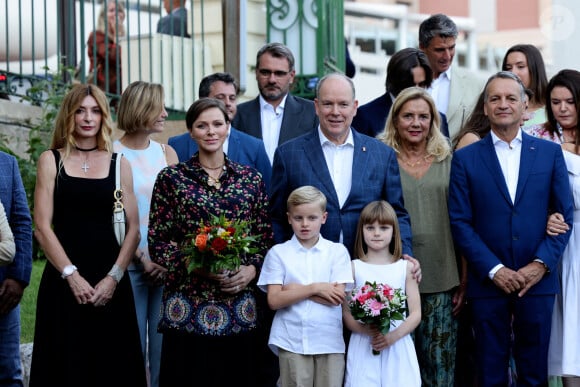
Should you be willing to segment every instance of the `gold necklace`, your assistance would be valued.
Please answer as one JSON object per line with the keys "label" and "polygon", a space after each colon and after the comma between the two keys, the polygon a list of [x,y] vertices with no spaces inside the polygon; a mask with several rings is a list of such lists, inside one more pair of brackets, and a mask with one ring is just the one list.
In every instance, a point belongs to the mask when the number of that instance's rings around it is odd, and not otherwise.
{"label": "gold necklace", "polygon": [[219,190],[221,187],[221,183],[219,180],[223,173],[223,170],[220,172],[216,178],[215,178],[208,173],[208,186],[213,187]]}
{"label": "gold necklace", "polygon": [[217,170],[223,168],[225,166],[225,162],[221,164],[222,165],[216,167],[212,167],[206,166],[200,162],[200,164],[204,169],[213,170]]}
{"label": "gold necklace", "polygon": [[399,159],[405,164],[410,167],[413,168],[420,165],[429,163],[428,162],[430,157],[430,155],[426,155],[421,158],[420,158],[415,162],[410,162],[402,157],[402,155],[399,155]]}

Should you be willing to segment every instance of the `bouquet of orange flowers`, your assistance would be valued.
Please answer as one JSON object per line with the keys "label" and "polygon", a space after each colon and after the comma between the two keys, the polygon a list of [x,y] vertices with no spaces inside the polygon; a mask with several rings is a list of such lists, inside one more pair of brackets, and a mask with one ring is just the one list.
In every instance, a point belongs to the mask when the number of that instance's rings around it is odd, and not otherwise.
{"label": "bouquet of orange flowers", "polygon": [[189,273],[197,269],[202,269],[214,273],[218,273],[226,271],[234,271],[238,269],[241,263],[241,257],[246,254],[254,254],[259,250],[254,246],[257,238],[249,234],[250,230],[250,222],[242,221],[227,220],[223,215],[218,217],[210,214],[210,221],[202,221],[196,232],[186,236],[187,242],[181,251],[187,256]]}
{"label": "bouquet of orange flowers", "polygon": [[[376,326],[382,334],[388,333],[392,324],[396,320],[403,320],[407,310],[406,301],[407,297],[401,289],[394,289],[390,286],[386,284],[379,284],[366,281],[364,285],[359,288],[353,289],[349,301],[349,308],[354,318],[362,323]],[[378,351],[373,350],[373,354],[378,355]]]}

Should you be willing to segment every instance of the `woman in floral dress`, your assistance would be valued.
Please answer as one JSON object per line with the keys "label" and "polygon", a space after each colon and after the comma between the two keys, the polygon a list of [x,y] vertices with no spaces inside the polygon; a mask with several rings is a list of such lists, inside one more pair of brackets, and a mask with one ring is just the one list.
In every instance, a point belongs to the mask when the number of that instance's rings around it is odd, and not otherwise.
{"label": "woman in floral dress", "polygon": [[[229,160],[223,152],[223,144],[230,124],[223,102],[203,97],[192,105],[186,115],[186,124],[193,139],[198,143],[199,151],[190,160],[164,169],[159,173],[153,191],[150,213],[148,240],[152,260],[168,270],[165,280],[159,329],[164,335],[161,358],[160,386],[193,385],[201,379],[211,380],[211,386],[255,385],[257,365],[255,347],[258,313],[255,280],[259,274],[265,253],[271,244],[272,234],[268,211],[268,199],[264,183],[257,171]],[[188,274],[188,256],[182,251],[192,237],[188,235],[196,232],[202,221],[207,222],[212,216],[223,216],[227,219],[251,222],[251,235],[261,236],[256,242],[257,253],[243,255],[238,270],[216,274],[199,269]]]}

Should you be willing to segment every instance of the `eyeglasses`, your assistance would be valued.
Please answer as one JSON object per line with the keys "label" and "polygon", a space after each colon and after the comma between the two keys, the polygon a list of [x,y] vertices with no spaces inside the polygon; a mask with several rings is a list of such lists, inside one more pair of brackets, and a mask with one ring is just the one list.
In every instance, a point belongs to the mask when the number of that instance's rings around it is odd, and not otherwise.
{"label": "eyeglasses", "polygon": [[274,71],[266,69],[259,69],[258,72],[259,75],[264,78],[269,78],[272,74],[277,78],[282,78],[286,76],[291,72],[289,71],[282,71],[280,70]]}

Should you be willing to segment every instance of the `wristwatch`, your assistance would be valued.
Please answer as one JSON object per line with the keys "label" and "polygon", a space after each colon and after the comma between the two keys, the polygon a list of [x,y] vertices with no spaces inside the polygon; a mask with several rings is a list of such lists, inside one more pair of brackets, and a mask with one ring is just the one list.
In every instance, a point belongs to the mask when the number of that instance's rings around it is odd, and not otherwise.
{"label": "wristwatch", "polygon": [[546,270],[546,274],[550,273],[550,269],[549,268],[545,263],[544,261],[539,258],[536,257],[536,258],[532,261],[537,262],[543,265]]}
{"label": "wristwatch", "polygon": [[61,276],[64,279],[69,276],[73,274],[76,270],[77,272],[77,267],[74,265],[66,265],[63,269]]}

